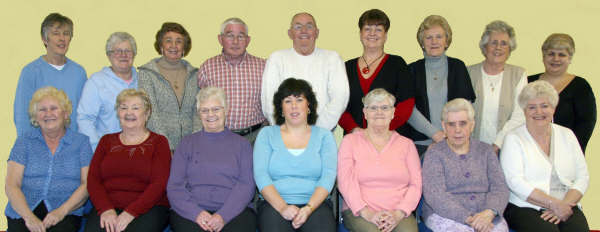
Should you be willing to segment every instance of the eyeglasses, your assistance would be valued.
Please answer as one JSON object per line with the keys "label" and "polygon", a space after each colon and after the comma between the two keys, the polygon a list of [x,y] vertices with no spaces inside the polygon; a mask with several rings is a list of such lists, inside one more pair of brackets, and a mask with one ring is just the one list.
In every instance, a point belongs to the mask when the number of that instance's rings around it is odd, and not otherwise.
{"label": "eyeglasses", "polygon": [[373,112],[377,112],[375,111],[381,110],[385,112],[386,112],[390,110],[394,109],[394,107],[390,105],[386,105],[378,106],[377,106],[374,105],[365,107],[368,111]]}
{"label": "eyeglasses", "polygon": [[247,39],[247,35],[243,34],[240,34],[236,35],[232,33],[229,33],[224,35],[226,40],[230,41],[234,41],[236,39],[240,42],[245,42]]}
{"label": "eyeglasses", "polygon": [[110,53],[114,55],[122,55],[131,56],[133,53],[133,51],[128,49],[113,49],[115,50],[111,50]]}
{"label": "eyeglasses", "polygon": [[489,45],[495,47],[499,47],[504,48],[508,46],[509,46],[509,42],[504,40],[500,41],[499,40],[496,40],[489,42]]}
{"label": "eyeglasses", "polygon": [[301,24],[297,23],[298,24],[294,24],[292,27],[293,30],[298,31],[302,30],[302,28],[305,28],[307,30],[311,30],[315,29],[315,27],[312,23],[304,24],[305,25]]}
{"label": "eyeglasses", "polygon": [[200,113],[205,115],[210,113],[211,112],[215,114],[219,113],[225,108],[222,106],[216,106],[218,107],[206,108],[200,108],[199,111]]}

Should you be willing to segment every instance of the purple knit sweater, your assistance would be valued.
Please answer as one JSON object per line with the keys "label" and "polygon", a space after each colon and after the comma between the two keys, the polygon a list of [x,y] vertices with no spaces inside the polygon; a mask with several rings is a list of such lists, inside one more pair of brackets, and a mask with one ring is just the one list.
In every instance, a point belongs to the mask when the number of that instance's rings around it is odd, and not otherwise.
{"label": "purple knit sweater", "polygon": [[425,200],[423,206],[423,216],[427,218],[434,213],[460,223],[465,223],[467,217],[487,209],[496,210],[501,216],[508,202],[509,192],[501,167],[491,145],[479,141],[471,138],[469,152],[464,155],[458,155],[451,150],[446,141],[433,144],[425,154],[422,171],[423,181],[423,195]]}

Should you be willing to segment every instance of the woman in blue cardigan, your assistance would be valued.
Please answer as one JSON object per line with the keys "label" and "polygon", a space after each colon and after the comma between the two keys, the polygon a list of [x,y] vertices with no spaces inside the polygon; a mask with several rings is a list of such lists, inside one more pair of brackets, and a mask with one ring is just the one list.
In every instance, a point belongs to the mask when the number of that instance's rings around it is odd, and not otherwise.
{"label": "woman in blue cardigan", "polygon": [[310,85],[304,80],[289,78],[280,85],[273,99],[275,120],[277,125],[266,127],[261,130],[256,140],[254,148],[254,177],[261,194],[261,200],[258,205],[258,224],[261,232],[308,231],[314,232],[321,231],[335,231],[335,223],[331,205],[325,202],[335,182],[337,162],[337,148],[332,133],[328,130],[314,126],[317,118],[317,101]]}

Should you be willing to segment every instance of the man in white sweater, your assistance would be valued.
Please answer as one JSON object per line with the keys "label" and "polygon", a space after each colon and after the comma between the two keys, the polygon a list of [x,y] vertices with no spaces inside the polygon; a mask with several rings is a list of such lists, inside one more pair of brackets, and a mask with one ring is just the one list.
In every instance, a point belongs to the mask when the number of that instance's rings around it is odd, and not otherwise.
{"label": "man in white sweater", "polygon": [[316,48],[315,43],[319,33],[316,22],[311,14],[303,12],[293,16],[288,34],[293,43],[293,48],[276,51],[269,56],[265,68],[262,83],[261,100],[263,112],[271,124],[274,125],[273,111],[274,107],[273,102],[273,96],[282,81],[291,77],[303,79],[310,83],[316,95],[318,103],[317,111],[318,117],[316,125],[329,130],[333,130],[336,126],[339,118],[347,106],[349,95],[349,90],[348,81],[343,61],[337,52]]}

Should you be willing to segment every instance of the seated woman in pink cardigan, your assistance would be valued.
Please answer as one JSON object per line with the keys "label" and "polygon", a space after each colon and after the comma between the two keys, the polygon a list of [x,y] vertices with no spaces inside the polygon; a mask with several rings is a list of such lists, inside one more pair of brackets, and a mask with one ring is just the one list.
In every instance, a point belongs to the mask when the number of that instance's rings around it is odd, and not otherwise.
{"label": "seated woman in pink cardigan", "polygon": [[382,88],[371,90],[362,100],[365,106],[363,110],[367,124],[367,128],[345,136],[341,144],[338,155],[338,187],[344,198],[343,215],[345,226],[352,231],[381,231],[385,232],[394,231],[418,231],[416,220],[410,213],[416,208],[420,198],[422,184],[420,162],[415,146],[412,141],[389,129],[389,125],[394,115],[394,107],[395,97]]}

